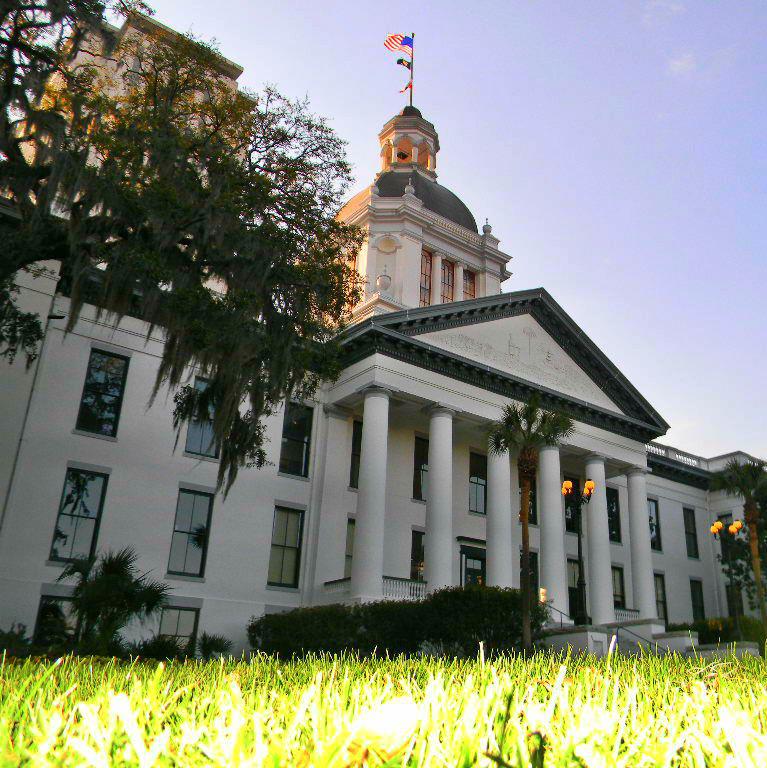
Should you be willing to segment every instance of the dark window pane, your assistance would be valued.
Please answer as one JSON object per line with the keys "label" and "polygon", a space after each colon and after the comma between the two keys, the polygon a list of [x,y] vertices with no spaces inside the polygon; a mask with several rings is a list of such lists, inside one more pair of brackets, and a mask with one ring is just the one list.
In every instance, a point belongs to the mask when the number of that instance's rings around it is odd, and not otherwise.
{"label": "dark window pane", "polygon": [[303,511],[277,507],[275,507],[272,540],[268,570],[268,581],[270,585],[294,587],[298,586],[299,578],[302,537]]}
{"label": "dark window pane", "polygon": [[51,560],[69,560],[82,557],[89,557],[95,549],[96,536],[108,478],[104,475],[70,468],[67,472],[55,528],[50,554]]}
{"label": "dark window pane", "polygon": [[663,574],[654,574],[654,578],[656,601],[656,608],[658,616],[667,626],[668,622],[668,615],[666,598],[665,581]]}
{"label": "dark window pane", "polygon": [[168,573],[196,576],[203,576],[208,544],[213,500],[213,496],[205,493],[181,489],[178,496],[168,568]]}
{"label": "dark window pane", "polygon": [[623,568],[619,567],[613,566],[612,571],[613,596],[614,602],[614,608],[626,608],[625,596],[624,575]]}
{"label": "dark window pane", "polygon": [[421,262],[420,287],[419,306],[429,306],[431,302],[432,259],[432,255],[423,250]]}
{"label": "dark window pane", "polygon": [[422,581],[424,573],[424,532],[413,530],[411,536],[411,561],[410,578],[414,580]]}
{"label": "dark window pane", "polygon": [[349,486],[352,488],[358,488],[359,480],[359,473],[361,456],[362,436],[362,422],[358,421],[353,421],[351,459]]}
{"label": "dark window pane", "polygon": [[413,486],[413,498],[417,500],[426,500],[428,495],[428,460],[429,442],[427,439],[415,436],[414,453]]}
{"label": "dark window pane", "polygon": [[[218,447],[215,442],[212,424],[212,420],[214,413],[213,407],[209,405],[207,418],[195,418],[188,424],[185,451],[189,453],[213,458],[217,458],[219,453]],[[204,379],[197,377],[194,385],[197,390],[204,391],[209,383]]]}
{"label": "dark window pane", "polygon": [[614,542],[621,542],[621,524],[620,515],[619,492],[617,488],[607,487],[606,493],[608,517],[609,539]]}
{"label": "dark window pane", "polygon": [[683,508],[683,512],[685,532],[686,548],[688,557],[695,558],[699,558],[699,552],[695,512],[694,508]]}
{"label": "dark window pane", "polygon": [[311,407],[300,405],[293,403],[287,403],[284,417],[279,471],[284,473],[308,477],[309,471],[310,448],[313,410]]}
{"label": "dark window pane", "polygon": [[48,647],[53,646],[66,646],[74,639],[77,625],[77,619],[73,609],[73,602],[67,598],[43,596],[40,601],[33,639],[36,645]]}
{"label": "dark window pane", "polygon": [[352,565],[355,528],[355,520],[351,519],[347,519],[346,539],[344,569],[344,578],[350,578],[351,576]]}
{"label": "dark window pane", "polygon": [[474,272],[468,270],[464,270],[463,296],[464,300],[476,298],[476,277]]}
{"label": "dark window pane", "polygon": [[469,502],[469,511],[478,514],[486,514],[487,471],[487,456],[470,452]]}
{"label": "dark window pane", "polygon": [[701,621],[705,620],[705,613],[703,591],[703,586],[701,581],[696,579],[690,579],[691,598],[693,618],[694,621]]}
{"label": "dark window pane", "polygon": [[564,497],[565,515],[565,528],[567,532],[577,533],[578,529],[579,499],[580,501],[582,490],[579,478],[565,476],[564,480],[572,482],[573,488],[573,494]]}
{"label": "dark window pane", "polygon": [[478,584],[483,586],[486,582],[486,554],[484,550],[478,547],[463,546],[461,549],[461,581],[462,585]]}
{"label": "dark window pane", "polygon": [[659,502],[655,499],[647,499],[651,545],[652,550],[662,551],[661,528],[661,523],[659,515]]}
{"label": "dark window pane", "polygon": [[162,609],[159,633],[161,637],[174,638],[178,643],[180,648],[185,649],[193,646],[196,638],[197,626],[199,615],[199,609],[186,608],[166,607]]}
{"label": "dark window pane", "polygon": [[128,358],[93,349],[90,355],[76,426],[80,430],[111,437],[116,436],[128,365]]}

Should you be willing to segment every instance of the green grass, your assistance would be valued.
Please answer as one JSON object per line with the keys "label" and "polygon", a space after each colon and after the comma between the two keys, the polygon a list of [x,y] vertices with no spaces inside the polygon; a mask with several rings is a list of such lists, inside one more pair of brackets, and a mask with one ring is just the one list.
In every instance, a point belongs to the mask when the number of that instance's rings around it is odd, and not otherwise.
{"label": "green grass", "polygon": [[183,766],[347,766],[362,765],[459,766],[723,766],[764,768],[767,764],[767,665],[759,658],[710,662],[671,657],[593,659],[540,654],[531,658],[509,657],[490,662],[422,659],[370,661],[331,657],[286,663],[263,657],[250,662],[123,663],[67,657],[56,662],[0,659],[0,766],[92,765]]}

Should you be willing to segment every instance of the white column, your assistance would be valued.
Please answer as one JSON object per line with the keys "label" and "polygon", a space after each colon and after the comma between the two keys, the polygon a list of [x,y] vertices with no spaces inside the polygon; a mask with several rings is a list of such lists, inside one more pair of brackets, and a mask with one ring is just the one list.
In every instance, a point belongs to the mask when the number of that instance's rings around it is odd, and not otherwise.
{"label": "white column", "polygon": [[488,448],[487,469],[486,571],[488,585],[492,586],[509,587],[513,586],[512,534],[514,518],[512,517],[510,465],[510,457],[508,452],[498,455]]}
{"label": "white column", "polygon": [[413,164],[418,162],[418,146],[414,143],[413,143],[411,156]]}
{"label": "white column", "polygon": [[593,624],[603,624],[615,621],[612,585],[611,554],[610,550],[604,457],[591,454],[586,460],[586,478],[594,481],[595,487],[589,505],[581,508],[585,518],[588,560],[589,608]]}
{"label": "white column", "polygon": [[454,552],[452,494],[453,473],[452,468],[453,441],[452,437],[454,412],[445,406],[435,405],[430,412],[429,448],[428,459],[428,487],[426,509],[425,553],[425,578],[429,592],[452,584],[453,556]]}
{"label": "white column", "polygon": [[460,263],[455,263],[454,268],[454,301],[462,301],[464,297],[463,290],[464,284],[463,286],[464,265]]}
{"label": "white column", "polygon": [[[538,488],[539,494],[540,560],[540,586],[547,590],[547,599],[555,608],[567,615],[568,609],[568,596],[566,576],[565,531],[564,509],[561,491],[561,476],[559,447],[549,446],[540,450],[539,459],[539,479]],[[552,619],[559,620],[559,615],[554,612]]]}
{"label": "white column", "polygon": [[633,589],[633,608],[640,611],[640,619],[657,618],[654,581],[646,487],[646,470],[637,467],[627,472],[629,525],[632,581]]}
{"label": "white column", "polygon": [[431,305],[441,304],[441,277],[442,253],[432,253],[431,297]]}
{"label": "white column", "polygon": [[358,494],[355,530],[354,555],[352,562],[351,597],[362,600],[373,600],[382,598],[382,588],[387,475],[389,393],[383,388],[371,387],[365,391]]}

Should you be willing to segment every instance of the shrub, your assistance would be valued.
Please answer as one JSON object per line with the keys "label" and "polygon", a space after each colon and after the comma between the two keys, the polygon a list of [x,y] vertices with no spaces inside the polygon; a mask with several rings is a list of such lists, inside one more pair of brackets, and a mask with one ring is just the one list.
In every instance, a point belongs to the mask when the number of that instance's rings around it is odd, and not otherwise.
{"label": "shrub", "polygon": [[26,635],[26,625],[22,624],[12,624],[7,631],[0,630],[0,656],[4,650],[9,656],[22,657],[29,655],[31,651],[31,641]]}
{"label": "shrub", "polygon": [[[480,640],[484,643],[487,653],[518,648],[521,644],[521,594],[519,590],[472,585],[436,591],[420,602],[388,601],[349,605],[337,604],[254,617],[247,628],[252,649],[287,656],[309,653],[355,651],[361,654],[412,654],[430,650],[462,656],[475,656]],[[532,613],[533,634],[539,635],[546,617],[546,608],[534,602]]]}
{"label": "shrub", "polygon": [[758,643],[760,650],[764,650],[765,640],[765,632],[760,620],[747,616],[741,616],[739,620],[741,633],[740,639],[733,619],[729,617],[719,617],[688,623],[669,624],[669,630],[679,630],[694,631],[698,633],[700,644],[732,643],[740,640]]}

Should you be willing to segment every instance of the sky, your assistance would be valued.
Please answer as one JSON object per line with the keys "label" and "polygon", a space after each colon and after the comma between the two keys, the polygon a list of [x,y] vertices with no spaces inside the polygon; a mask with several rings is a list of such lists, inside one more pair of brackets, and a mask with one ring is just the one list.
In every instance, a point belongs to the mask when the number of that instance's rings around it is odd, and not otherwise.
{"label": "sky", "polygon": [[255,91],[270,83],[292,98],[308,96],[315,112],[326,117],[346,141],[359,190],[371,183],[379,165],[377,132],[404,104],[405,71],[382,45],[386,34],[415,32],[415,103],[440,134],[439,181],[462,197],[480,224],[488,217],[502,249],[513,257],[504,291],[544,286],[672,426],[663,442],[705,457],[740,449],[767,459],[767,322],[767,3],[762,0],[577,0],[503,0],[379,2],[220,0],[153,0],[158,21],[217,43],[222,53],[245,68],[239,84]]}

